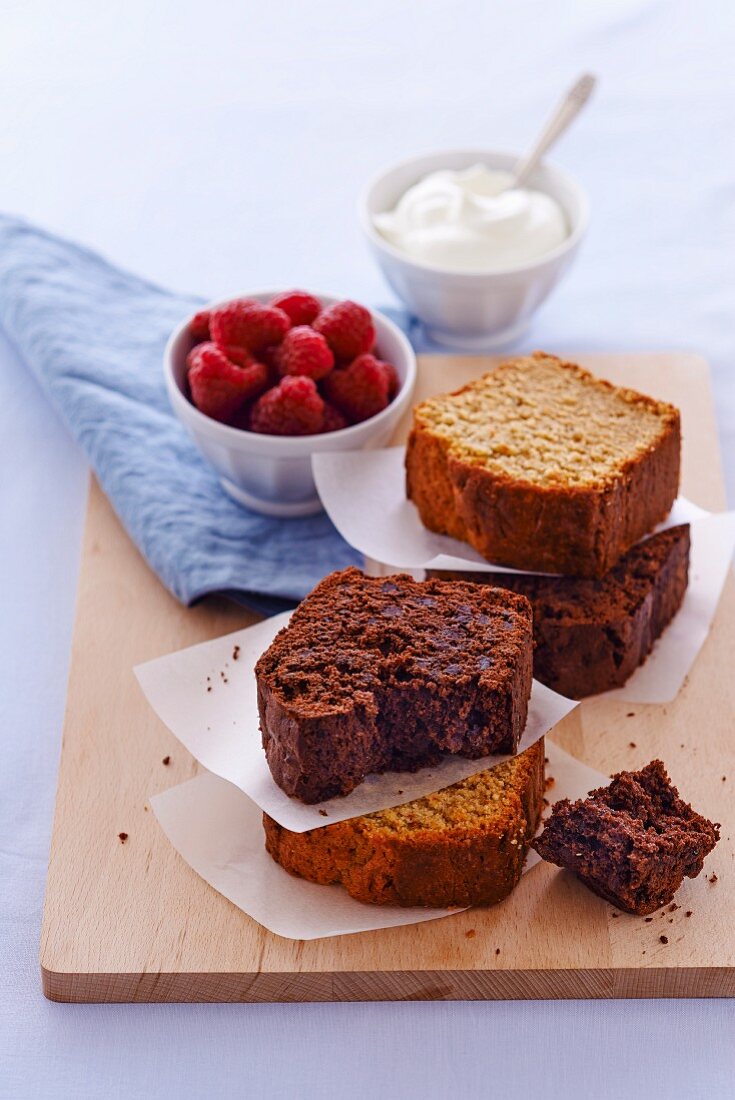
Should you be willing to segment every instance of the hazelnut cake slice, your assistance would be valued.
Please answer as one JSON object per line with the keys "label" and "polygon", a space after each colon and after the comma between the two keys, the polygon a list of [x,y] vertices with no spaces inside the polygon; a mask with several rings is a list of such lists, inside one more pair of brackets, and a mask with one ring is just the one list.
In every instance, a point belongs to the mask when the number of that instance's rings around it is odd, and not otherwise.
{"label": "hazelnut cake slice", "polygon": [[576,365],[540,352],[510,361],[454,393],[424,401],[415,408],[406,456],[407,492],[428,529],[466,541],[490,561],[532,571],[599,577],[669,513],[678,491],[680,464],[680,418],[677,408],[599,379]]}
{"label": "hazelnut cake slice", "polygon": [[306,598],[255,665],[263,746],[274,781],[288,794],[310,804],[350,792],[370,773],[415,770],[438,762],[444,753],[476,759],[492,753],[514,753],[526,722],[532,679],[532,613],[526,597],[509,591],[457,581],[414,581],[408,574],[374,579],[353,567],[327,576]]}
{"label": "hazelnut cake slice", "polygon": [[543,737],[524,752],[495,767],[403,805],[296,834],[263,814],[266,849],[275,861],[291,873],[318,884],[341,884],[353,898],[364,903],[406,906],[446,907],[496,904],[508,896],[520,879],[528,850],[540,819],[544,789],[544,741]]}

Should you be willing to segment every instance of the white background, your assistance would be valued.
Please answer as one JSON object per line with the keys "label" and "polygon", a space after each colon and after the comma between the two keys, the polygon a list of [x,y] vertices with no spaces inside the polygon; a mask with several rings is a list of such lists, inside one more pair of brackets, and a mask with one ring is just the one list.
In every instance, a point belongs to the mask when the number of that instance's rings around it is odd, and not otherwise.
{"label": "white background", "polygon": [[[712,362],[732,500],[735,486],[735,14],[731,1],[577,0],[469,0],[194,3],[37,2],[0,3],[0,205],[100,249],[122,264],[174,288],[212,295],[284,284],[303,284],[380,304],[391,300],[360,241],[354,215],[355,196],[368,174],[397,157],[442,146],[481,144],[517,150],[531,138],[555,95],[584,68],[599,73],[602,85],[592,108],[559,149],[556,158],[587,186],[593,205],[592,229],[574,272],[540,313],[523,346],[556,350],[678,347],[702,351]],[[0,346],[0,721],[4,746],[0,791],[0,1094],[4,1097],[407,1097],[584,1097],[733,1095],[735,1012],[731,1002],[500,1003],[285,1006],[64,1006],[47,1003],[40,993],[37,950],[80,544],[86,468],[43,396],[4,342]]]}

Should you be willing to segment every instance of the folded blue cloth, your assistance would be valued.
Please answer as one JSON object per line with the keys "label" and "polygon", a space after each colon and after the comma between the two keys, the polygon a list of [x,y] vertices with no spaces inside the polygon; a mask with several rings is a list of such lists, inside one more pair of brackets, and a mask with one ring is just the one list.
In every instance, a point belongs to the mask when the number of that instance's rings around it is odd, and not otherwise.
{"label": "folded blue cloth", "polygon": [[0,324],[43,386],[87,456],[96,476],[129,534],[166,587],[186,605],[212,592],[227,593],[261,612],[272,613],[300,599],[329,571],[360,563],[360,557],[344,541],[325,515],[284,520],[261,516],[234,503],[222,490],[215,473],[202,459],[170,408],[163,381],[162,352],[171,330],[201,304],[199,298],[176,296],[114,267],[94,253],[13,218],[0,216]]}

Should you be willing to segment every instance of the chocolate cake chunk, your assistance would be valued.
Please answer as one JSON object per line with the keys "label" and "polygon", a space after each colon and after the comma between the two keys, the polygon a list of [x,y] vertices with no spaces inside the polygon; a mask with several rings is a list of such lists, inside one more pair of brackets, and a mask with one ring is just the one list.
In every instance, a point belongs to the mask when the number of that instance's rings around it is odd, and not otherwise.
{"label": "chocolate cake chunk", "polygon": [[573,802],[564,799],[555,805],[542,833],[532,844],[542,858],[574,872],[587,887],[619,908],[638,915],[649,914],[670,902],[686,876],[694,878],[702,871],[703,861],[719,839],[719,826],[698,814],[680,798],[660,760],[654,760],[639,772],[622,772],[614,776],[609,786],[592,791],[586,799]]}
{"label": "chocolate cake chunk", "polygon": [[523,596],[508,591],[455,581],[415,582],[408,574],[373,579],[352,568],[327,576],[304,601],[255,666],[263,747],[275,781],[286,793],[311,803],[351,792],[369,773],[412,770],[437,763],[445,752],[475,759],[491,753],[515,752],[526,721],[532,677],[531,607]]}
{"label": "chocolate cake chunk", "polygon": [[622,686],[649,654],[655,642],[679,609],[687,587],[690,545],[689,525],[680,525],[659,533],[633,547],[610,572],[600,579],[502,573],[436,573],[431,575],[444,577],[453,576],[495,586],[502,586],[527,596],[533,608],[534,656],[534,677],[556,691],[575,700]]}

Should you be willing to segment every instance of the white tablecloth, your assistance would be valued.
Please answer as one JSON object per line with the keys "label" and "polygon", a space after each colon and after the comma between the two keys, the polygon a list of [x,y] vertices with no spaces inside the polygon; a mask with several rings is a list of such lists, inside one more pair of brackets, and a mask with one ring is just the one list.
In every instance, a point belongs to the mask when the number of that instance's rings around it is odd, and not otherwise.
{"label": "white tablecloth", "polygon": [[[355,196],[367,176],[385,162],[426,148],[477,144],[517,150],[532,137],[555,95],[584,68],[598,73],[602,84],[593,106],[556,155],[589,189],[594,212],[591,232],[575,270],[539,315],[523,346],[565,350],[685,347],[705,353],[714,367],[720,425],[733,498],[735,463],[735,18],[732,3],[638,0],[490,3],[479,0],[304,4],[276,2],[52,3],[33,0],[3,7],[0,41],[0,205],[106,251],[112,258],[164,283],[213,295],[297,283],[378,303],[391,301],[360,240],[354,214]],[[0,1097],[162,1097],[167,1096],[340,1097],[641,1096],[732,1096],[735,1014],[731,1002],[508,1003],[264,1006],[64,1006],[47,1003],[40,993],[37,948],[69,653],[85,486],[85,465],[36,386],[4,343],[0,343],[0,723],[4,745],[0,787]]]}

